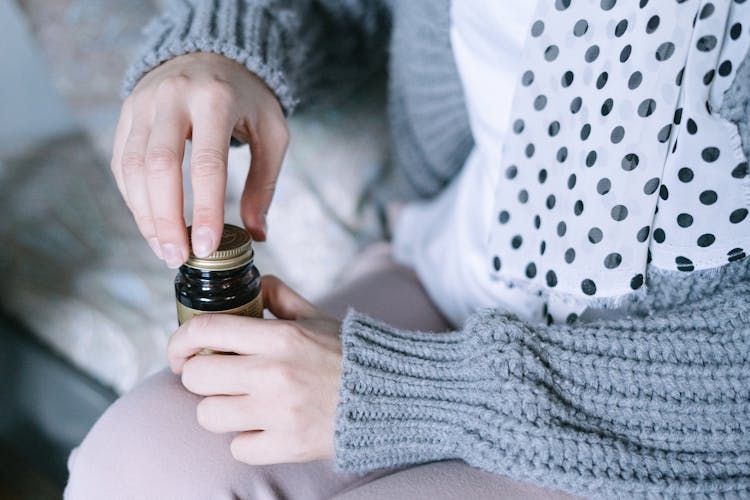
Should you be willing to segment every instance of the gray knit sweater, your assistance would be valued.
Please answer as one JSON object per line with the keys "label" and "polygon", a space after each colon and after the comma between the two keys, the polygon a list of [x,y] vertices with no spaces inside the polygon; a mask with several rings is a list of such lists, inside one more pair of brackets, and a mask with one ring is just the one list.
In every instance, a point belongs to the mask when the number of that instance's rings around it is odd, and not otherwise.
{"label": "gray knit sweater", "polygon": [[[362,471],[456,458],[490,471],[592,497],[717,497],[750,498],[750,258],[717,269],[692,273],[649,273],[647,294],[627,305],[618,317],[547,326],[525,324],[504,311],[484,311],[473,316],[460,331],[442,334],[401,331],[352,311],[343,323],[344,366],[336,436],[336,461],[341,470]],[[473,143],[448,37],[448,0],[413,0],[396,2],[390,7],[373,0],[181,0],[151,25],[145,49],[129,73],[124,87],[127,93],[144,73],[173,56],[196,51],[210,51],[230,56],[263,78],[289,113],[297,103],[308,103],[344,90],[371,76],[385,61],[387,39],[390,32],[390,108],[394,161],[414,193],[433,196],[456,175]],[[747,132],[748,89],[735,84],[725,98],[723,113]],[[750,79],[750,66],[745,63],[738,73],[740,82]]]}

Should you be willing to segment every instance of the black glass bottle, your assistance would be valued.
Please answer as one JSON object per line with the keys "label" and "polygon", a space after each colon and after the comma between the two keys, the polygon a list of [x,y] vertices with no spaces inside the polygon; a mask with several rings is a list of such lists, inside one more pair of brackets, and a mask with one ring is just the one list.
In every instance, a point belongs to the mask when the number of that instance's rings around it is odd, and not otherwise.
{"label": "black glass bottle", "polygon": [[[244,229],[225,223],[220,244],[217,251],[205,258],[198,258],[192,252],[185,264],[181,266],[175,280],[175,289],[177,304],[178,321],[180,325],[196,315],[206,313],[218,313],[233,314],[256,317],[262,317],[263,309],[260,273],[254,265],[254,254],[251,237]],[[192,228],[188,228],[189,236]]]}

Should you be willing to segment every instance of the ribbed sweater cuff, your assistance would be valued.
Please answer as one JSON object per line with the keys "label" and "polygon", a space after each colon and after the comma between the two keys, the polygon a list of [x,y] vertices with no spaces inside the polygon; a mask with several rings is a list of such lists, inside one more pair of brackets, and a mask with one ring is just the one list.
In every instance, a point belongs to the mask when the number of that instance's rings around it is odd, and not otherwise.
{"label": "ribbed sweater cuff", "polygon": [[182,55],[198,52],[209,52],[225,56],[241,64],[261,79],[274,92],[286,114],[292,113],[297,101],[281,68],[283,57],[278,28],[273,26],[272,17],[263,5],[246,5],[242,2],[218,0],[214,9],[213,2],[184,2],[154,20],[145,30],[147,38],[144,48],[126,73],[121,96],[126,97],[145,74],[166,61]]}
{"label": "ribbed sweater cuff", "polygon": [[498,385],[497,370],[488,370],[486,357],[477,346],[476,337],[461,332],[427,333],[400,331],[351,310],[343,322],[343,372],[336,432],[336,465],[343,470],[361,472],[382,468],[464,457],[463,447],[467,441],[465,434],[476,432],[467,416],[481,411],[482,394]]}

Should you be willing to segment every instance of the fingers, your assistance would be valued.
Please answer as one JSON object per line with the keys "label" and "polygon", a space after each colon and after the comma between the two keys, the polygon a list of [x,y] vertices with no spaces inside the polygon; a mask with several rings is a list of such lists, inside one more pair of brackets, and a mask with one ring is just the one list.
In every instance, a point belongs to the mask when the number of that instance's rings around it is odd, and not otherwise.
{"label": "fingers", "polygon": [[241,213],[243,221],[255,240],[262,241],[266,240],[267,231],[266,216],[272,200],[285,151],[288,144],[289,134],[285,121],[282,115],[259,122],[251,144],[251,164],[241,201]]}
{"label": "fingers", "polygon": [[222,114],[219,110],[206,110],[200,113],[201,119],[194,118],[192,141],[193,145],[190,164],[194,203],[192,229],[192,244],[194,253],[199,257],[206,257],[218,248],[223,230],[225,196],[227,179],[227,163],[233,124],[230,116]]}
{"label": "fingers", "polygon": [[173,372],[179,374],[187,360],[205,348],[215,351],[251,355],[278,352],[283,349],[283,343],[297,327],[287,322],[251,318],[226,314],[204,314],[195,317],[181,326],[170,339],[167,351],[169,363]]}
{"label": "fingers", "polygon": [[253,401],[250,396],[243,396],[214,396],[203,399],[198,405],[196,410],[198,423],[205,429],[211,432],[219,433],[261,430],[264,426],[264,410],[258,407],[258,403]]}
{"label": "fingers", "polygon": [[122,155],[131,125],[132,121],[132,116],[130,104],[126,101],[123,105],[115,132],[113,144],[113,152],[111,160],[110,167],[121,195],[127,204],[126,191],[123,178],[122,169]]}
{"label": "fingers", "polygon": [[151,128],[133,120],[121,156],[121,163],[122,181],[125,189],[127,202],[140,232],[157,254],[161,252],[157,237],[156,230],[151,213],[146,182],[145,155]]}
{"label": "fingers", "polygon": [[240,462],[252,465],[263,465],[281,463],[291,463],[307,461],[309,457],[301,450],[302,443],[297,442],[290,433],[269,431],[252,431],[239,433],[231,442],[230,449],[233,457]]}
{"label": "fingers", "polygon": [[186,361],[183,367],[181,375],[183,385],[192,393],[204,396],[224,395],[228,396],[248,394],[249,390],[253,378],[253,356],[242,356],[222,354],[205,355],[195,356]]}
{"label": "fingers", "polygon": [[275,316],[280,319],[292,321],[303,319],[321,318],[322,314],[318,309],[289,287],[277,277],[272,275],[267,275],[262,277],[262,284],[263,302],[266,308]]}
{"label": "fingers", "polygon": [[162,256],[169,268],[176,268],[183,264],[189,255],[186,228],[183,216],[183,197],[181,167],[186,137],[189,131],[189,119],[177,106],[164,103],[156,112],[145,156],[146,186],[151,214]]}

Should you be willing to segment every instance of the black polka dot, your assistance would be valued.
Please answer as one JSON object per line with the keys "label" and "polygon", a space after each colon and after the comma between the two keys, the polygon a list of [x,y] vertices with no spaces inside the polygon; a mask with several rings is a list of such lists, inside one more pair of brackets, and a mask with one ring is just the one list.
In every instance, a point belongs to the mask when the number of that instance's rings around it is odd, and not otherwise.
{"label": "black polka dot", "polygon": [[746,219],[748,214],[748,210],[744,208],[739,208],[741,209],[734,210],[730,215],[729,219],[731,223],[736,224],[741,222]]}
{"label": "black polka dot", "polygon": [[584,58],[586,62],[590,63],[594,61],[598,58],[600,51],[600,50],[598,45],[592,45],[587,49],[585,53]]}
{"label": "black polka dot", "polygon": [[554,271],[551,270],[546,273],[546,282],[549,287],[555,287],[557,284],[557,277]]}
{"label": "black polka dot", "polygon": [[511,240],[511,247],[514,249],[519,249],[523,242],[523,239],[521,235],[515,235]]}
{"label": "black polka dot", "polygon": [[493,261],[493,266],[495,270],[495,271],[499,271],[501,268],[501,261],[499,257],[498,256],[494,256]]}
{"label": "black polka dot", "polygon": [[669,197],[669,191],[666,185],[662,184],[660,187],[659,191],[659,195],[661,199],[666,201]]}
{"label": "black polka dot", "polygon": [[546,206],[550,210],[554,208],[556,201],[556,200],[555,196],[551,194],[547,198],[545,202]]}
{"label": "black polka dot", "polygon": [[644,280],[644,278],[643,274],[637,274],[631,279],[630,286],[632,290],[636,290],[640,288],[643,284]]}
{"label": "black polka dot", "polygon": [[584,205],[582,200],[577,200],[574,205],[574,214],[577,216],[581,215],[584,209]]}
{"label": "black polka dot", "polygon": [[696,48],[700,51],[704,52],[708,52],[714,49],[717,44],[717,40],[715,36],[711,35],[705,35],[698,39],[696,43]]}
{"label": "black polka dot", "polygon": [[705,205],[710,205],[714,204],[717,200],[718,196],[716,192],[712,190],[706,190],[700,193],[699,198],[700,202]]}
{"label": "black polka dot", "polygon": [[590,135],[591,131],[591,127],[588,123],[583,125],[580,132],[580,139],[584,141],[587,140]]}
{"label": "black polka dot", "polygon": [[587,32],[588,28],[588,22],[583,19],[579,19],[574,26],[573,32],[575,36],[579,37],[584,35]]}
{"label": "black polka dot", "polygon": [[565,222],[564,221],[560,221],[557,226],[556,229],[557,234],[561,237],[565,235],[566,233],[567,227]]}
{"label": "black polka dot", "polygon": [[565,159],[566,161],[568,155],[568,151],[566,147],[561,147],[558,151],[556,155],[557,161],[561,163],[565,162]]}
{"label": "black polka dot", "polygon": [[538,176],[538,180],[540,184],[544,184],[547,178],[548,174],[546,169],[543,168],[539,170]]}
{"label": "black polka dot", "polygon": [[525,125],[523,120],[522,119],[518,119],[514,121],[513,128],[513,132],[517,134],[519,134],[523,132]]}
{"label": "black polka dot", "polygon": [[588,153],[586,158],[585,163],[587,167],[591,167],[595,164],[597,159],[597,155],[596,151],[593,151],[593,150]]}
{"label": "black polka dot", "polygon": [[628,88],[632,90],[633,90],[639,87],[642,82],[643,76],[642,78],[642,73],[640,71],[636,71],[630,75],[628,82]]}
{"label": "black polka dot", "polygon": [[674,114],[673,117],[673,124],[678,126],[681,122],[682,118],[683,108],[679,108],[677,109],[676,109]]}
{"label": "black polka dot", "polygon": [[603,103],[601,109],[601,114],[602,116],[606,116],[612,111],[613,107],[613,99],[609,98],[607,98]]}
{"label": "black polka dot", "polygon": [[606,84],[608,80],[608,74],[606,71],[601,73],[597,79],[596,85],[597,89],[601,90]]}
{"label": "black polka dot", "polygon": [[731,61],[727,60],[726,60],[721,63],[721,64],[718,69],[718,72],[720,76],[725,77],[731,74],[732,70],[732,65]]}
{"label": "black polka dot", "polygon": [[576,254],[575,250],[572,248],[568,248],[565,252],[564,257],[565,261],[569,264],[573,262],[575,260]]}
{"label": "black polka dot", "polygon": [[679,87],[683,86],[682,85],[684,74],[684,68],[685,70],[684,66],[677,74],[676,78],[675,79],[675,84]]}
{"label": "black polka dot", "polygon": [[682,167],[678,172],[678,176],[679,180],[686,183],[692,181],[694,177],[694,173],[693,173],[692,169],[691,169],[687,167]]}
{"label": "black polka dot", "polygon": [[570,107],[570,112],[574,114],[581,110],[582,105],[582,101],[581,97],[575,97],[571,102]]}
{"label": "black polka dot", "polygon": [[619,59],[621,63],[625,63],[629,58],[632,52],[632,47],[629,43],[628,45],[624,46],[620,53],[619,58]]}
{"label": "black polka dot", "polygon": [[532,25],[531,29],[531,33],[533,37],[537,37],[541,35],[543,33],[544,29],[545,26],[543,21],[541,20],[536,20]]}
{"label": "black polka dot", "polygon": [[656,103],[654,99],[648,98],[641,102],[639,106],[637,111],[639,116],[646,117],[650,116],[654,112],[656,107]]}
{"label": "black polka dot", "polygon": [[655,57],[657,61],[665,61],[669,59],[674,53],[675,49],[675,45],[671,42],[668,41],[661,44],[656,50]]}
{"label": "black polka dot", "polygon": [[598,181],[598,182],[596,187],[597,191],[600,195],[604,195],[610,192],[612,186],[611,182],[609,178],[603,178]]}
{"label": "black polka dot", "polygon": [[600,6],[603,10],[607,11],[612,9],[615,5],[616,4],[616,0],[601,0],[600,2]]}
{"label": "black polka dot", "polygon": [[534,109],[538,111],[540,111],[544,109],[547,103],[547,97],[544,95],[539,95],[535,98],[534,103]]}
{"label": "black polka dot", "polygon": [[731,250],[727,253],[728,259],[729,262],[734,262],[745,258],[747,256],[742,248],[735,248]]}
{"label": "black polka dot", "polygon": [[555,0],[555,5],[556,9],[561,11],[566,9],[570,6],[571,0]]}
{"label": "black polka dot", "polygon": [[617,144],[621,142],[623,139],[625,134],[625,130],[624,127],[620,126],[616,126],[611,132],[610,137],[610,139],[613,144]]}
{"label": "black polka dot", "polygon": [[629,153],[624,156],[622,160],[621,165],[622,169],[626,171],[632,171],[637,167],[639,163],[639,156],[633,153]]}
{"label": "black polka dot", "polygon": [[533,71],[529,70],[528,70],[523,73],[522,78],[522,85],[525,86],[529,86],[534,80],[534,75]]}
{"label": "black polka dot", "polygon": [[660,178],[655,177],[648,180],[644,185],[643,190],[646,195],[650,195],[654,193],[658,188],[660,184]]}
{"label": "black polka dot", "polygon": [[705,5],[704,6],[701,10],[699,18],[701,19],[705,19],[709,17],[713,14],[714,10],[714,5],[710,2]]}
{"label": "black polka dot", "polygon": [[537,272],[536,265],[532,262],[527,265],[525,272],[526,276],[531,279],[535,277]]}
{"label": "black polka dot", "polygon": [[511,165],[506,169],[505,174],[506,178],[510,179],[514,179],[517,175],[518,171],[518,169],[516,165]]}
{"label": "black polka dot", "polygon": [[[715,74],[715,70],[711,69],[704,75],[703,80],[704,85],[709,85],[713,81]],[[708,106],[708,101],[707,104]],[[710,114],[710,109],[709,112]]]}
{"label": "black polka dot", "polygon": [[660,23],[660,19],[658,15],[653,15],[648,21],[646,27],[646,33],[649,34],[653,33],[658,27]]}
{"label": "black polka dot", "polygon": [[552,121],[548,127],[548,134],[552,137],[556,136],[559,133],[560,129],[560,123],[557,121]]}
{"label": "black polka dot", "polygon": [[671,134],[672,124],[668,124],[663,127],[660,130],[657,135],[657,138],[658,142],[663,143],[667,142],[669,139]]}
{"label": "black polka dot", "polygon": [[737,22],[730,29],[730,36],[732,40],[737,40],[741,34],[742,32],[742,27],[741,23]]}
{"label": "black polka dot", "polygon": [[720,150],[715,147],[707,147],[702,150],[701,155],[704,161],[709,162],[714,162],[719,158],[720,154]]}
{"label": "black polka dot", "polygon": [[648,226],[644,226],[638,231],[636,236],[638,241],[642,243],[646,241],[649,235],[650,231],[650,227]]}
{"label": "black polka dot", "polygon": [[653,235],[653,239],[658,243],[663,243],[665,240],[666,236],[665,232],[662,228],[658,228],[654,230]]}
{"label": "black polka dot", "polygon": [[731,173],[732,177],[740,179],[745,178],[748,174],[748,162],[742,162],[733,169]]}
{"label": "black polka dot", "polygon": [[679,256],[675,258],[675,262],[679,271],[688,272],[694,270],[693,262],[688,258],[683,256]]}
{"label": "black polka dot", "polygon": [[575,313],[570,313],[566,318],[566,323],[569,325],[573,324],[577,321],[578,317],[579,316]]}
{"label": "black polka dot", "polygon": [[574,73],[571,71],[566,71],[561,78],[561,86],[565,88],[569,87],[573,82],[574,80]]}
{"label": "black polka dot", "polygon": [[581,284],[581,288],[584,294],[591,296],[595,294],[596,292],[596,286],[594,281],[590,279],[584,279]]}
{"label": "black polka dot", "polygon": [[521,190],[520,190],[518,195],[518,199],[520,203],[524,204],[528,201],[529,195],[528,196],[528,191],[524,189],[523,189]]}
{"label": "black polka dot", "polygon": [[558,57],[559,53],[559,48],[555,45],[554,44],[549,46],[545,49],[544,55],[545,59],[550,62],[555,60]]}
{"label": "black polka dot", "polygon": [[597,227],[596,227],[589,229],[588,236],[589,243],[596,244],[602,241],[603,237],[603,233],[601,229]]}
{"label": "black polka dot", "polygon": [[614,32],[616,37],[620,37],[624,34],[627,29],[628,25],[628,21],[626,19],[622,19],[616,26],[615,28],[615,32]]}
{"label": "black polka dot", "polygon": [[532,158],[535,152],[535,146],[533,143],[530,143],[526,146],[525,150],[525,154],[527,158]]}
{"label": "black polka dot", "polygon": [[622,256],[618,253],[610,253],[605,257],[604,262],[604,266],[608,269],[612,269],[616,268],[621,264],[622,260]]}
{"label": "black polka dot", "polygon": [[628,210],[626,206],[620,204],[614,206],[611,210],[610,214],[613,220],[618,221],[622,221],[626,219],[628,215]]}
{"label": "black polka dot", "polygon": [[535,215],[534,218],[534,227],[537,229],[539,229],[541,224],[541,219],[539,215]]}
{"label": "black polka dot", "polygon": [[570,176],[568,178],[567,183],[568,189],[572,189],[571,190],[575,187],[577,179],[576,175],[574,174],[570,174]]}
{"label": "black polka dot", "polygon": [[504,210],[499,213],[498,218],[498,219],[501,224],[505,224],[509,221],[510,217],[510,215],[508,211]]}
{"label": "black polka dot", "polygon": [[690,214],[686,213],[682,213],[677,216],[677,224],[681,227],[686,228],[691,226],[693,222],[693,218]]}
{"label": "black polka dot", "polygon": [[697,240],[697,245],[701,247],[706,247],[710,246],[714,243],[716,239],[714,235],[709,233],[707,233],[699,236]]}
{"label": "black polka dot", "polygon": [[687,120],[687,131],[692,135],[696,134],[697,132],[697,125],[695,121],[691,118]]}

